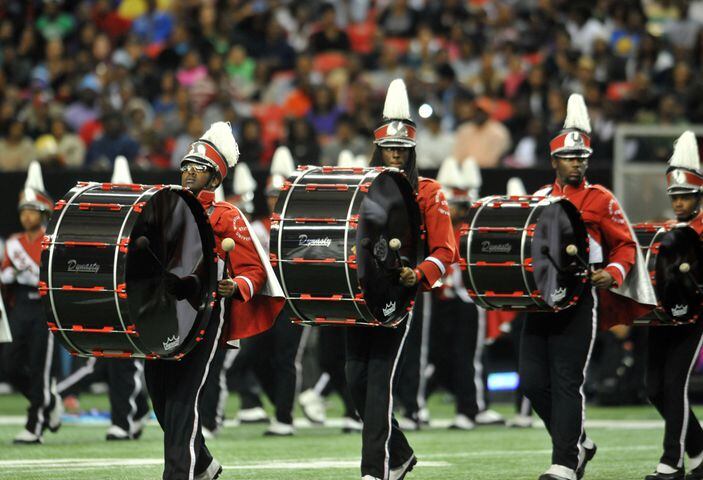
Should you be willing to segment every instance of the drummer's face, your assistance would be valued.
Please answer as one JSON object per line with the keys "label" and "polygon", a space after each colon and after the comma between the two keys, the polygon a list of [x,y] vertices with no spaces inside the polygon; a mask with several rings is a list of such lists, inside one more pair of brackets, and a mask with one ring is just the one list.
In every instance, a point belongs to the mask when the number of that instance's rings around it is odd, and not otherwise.
{"label": "drummer's face", "polygon": [[386,166],[401,169],[403,169],[405,166],[409,157],[410,150],[409,148],[395,147],[382,147],[381,150],[383,164]]}
{"label": "drummer's face", "polygon": [[[198,171],[194,168],[188,168],[182,171],[182,187],[186,188],[197,194],[202,190],[208,188],[214,187],[210,185],[213,175],[213,173],[209,168],[203,172]],[[184,163],[184,167],[190,166],[195,164]],[[217,184],[213,186],[217,187]]]}
{"label": "drummer's face", "polygon": [[36,210],[29,208],[22,208],[19,213],[20,217],[20,221],[25,231],[32,231],[37,229],[41,227],[42,223],[42,213]]}
{"label": "drummer's face", "polygon": [[588,166],[588,158],[568,157],[552,157],[552,165],[555,169],[560,183],[567,185],[578,186],[582,181],[585,175],[586,170]]}
{"label": "drummer's face", "polygon": [[675,195],[671,195],[671,203],[677,220],[682,221],[686,221],[690,219],[699,207],[700,196],[694,194],[679,194]]}

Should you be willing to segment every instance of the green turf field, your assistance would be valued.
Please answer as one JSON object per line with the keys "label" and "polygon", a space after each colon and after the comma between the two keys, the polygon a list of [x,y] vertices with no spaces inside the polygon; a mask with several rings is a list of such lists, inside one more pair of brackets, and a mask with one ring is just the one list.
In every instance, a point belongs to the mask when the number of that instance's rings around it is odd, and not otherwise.
{"label": "green turf field", "polygon": [[[105,425],[94,426],[65,424],[57,434],[46,433],[44,444],[39,446],[12,446],[11,439],[21,427],[14,424],[11,416],[22,415],[25,405],[23,399],[13,395],[0,397],[0,479],[135,479],[158,479],[161,473],[162,439],[158,426],[149,426],[140,440],[132,442],[104,442]],[[219,438],[207,443],[214,455],[226,467],[221,479],[294,480],[360,479],[358,466],[360,447],[360,435],[343,435],[337,428],[299,428],[296,436],[291,438],[263,438],[263,425],[225,427]],[[550,465],[550,444],[544,429],[512,430],[502,427],[482,427],[470,432],[456,432],[436,427],[407,434],[420,462],[406,480],[479,480],[534,480]],[[595,422],[588,434],[598,443],[598,454],[588,467],[586,478],[596,480],[640,480],[656,466],[660,453],[662,427],[652,407],[602,408],[590,407],[587,418]],[[434,397],[431,406],[434,418],[451,418],[451,406],[439,397]],[[106,398],[102,396],[83,396],[81,408],[106,408]],[[331,417],[339,416],[338,405],[334,402],[327,414]],[[236,410],[234,397],[227,408],[231,417]],[[497,408],[506,415],[512,412],[508,405]]]}

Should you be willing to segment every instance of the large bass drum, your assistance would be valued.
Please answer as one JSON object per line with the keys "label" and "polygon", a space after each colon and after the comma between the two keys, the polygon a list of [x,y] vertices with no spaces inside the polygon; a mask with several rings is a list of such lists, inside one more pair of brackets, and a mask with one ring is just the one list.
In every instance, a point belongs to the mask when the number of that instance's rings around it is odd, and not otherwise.
{"label": "large bass drum", "polygon": [[[644,316],[635,320],[635,324],[644,325],[667,325],[672,326],[691,323],[697,321],[703,304],[703,297],[699,286],[703,277],[700,259],[703,252],[698,234],[686,224],[672,225],[645,223],[632,226],[639,244],[656,294],[658,304],[656,308]],[[681,264],[686,264],[689,270],[682,272]]]}
{"label": "large bass drum", "polygon": [[[588,260],[588,241],[585,226],[576,207],[564,198],[523,196],[517,197],[494,196],[481,199],[471,206],[468,217],[468,224],[461,232],[460,247],[463,278],[469,294],[479,306],[488,309],[531,311],[558,311],[575,304],[582,293],[587,281],[586,268],[578,259]],[[577,255],[568,255],[568,250]]]}
{"label": "large bass drum", "polygon": [[[213,233],[206,213],[192,193],[178,186],[160,186],[88,183],[81,182],[57,203],[43,243],[39,290],[45,309],[49,328],[72,354],[81,356],[179,359],[190,351],[200,340],[211,314],[217,282],[217,261]],[[177,300],[167,288],[166,271],[178,276],[187,276],[197,269],[201,288],[186,300]]]}
{"label": "large bass drum", "polygon": [[405,318],[413,303],[417,288],[402,287],[398,281],[398,256],[390,249],[389,240],[398,239],[401,243],[399,254],[405,265],[415,268],[422,252],[420,238],[421,224],[420,215],[411,186],[403,174],[394,169],[378,168],[308,167],[302,167],[286,182],[278,199],[272,219],[270,242],[271,261],[287,300],[294,322],[313,325],[395,326]]}

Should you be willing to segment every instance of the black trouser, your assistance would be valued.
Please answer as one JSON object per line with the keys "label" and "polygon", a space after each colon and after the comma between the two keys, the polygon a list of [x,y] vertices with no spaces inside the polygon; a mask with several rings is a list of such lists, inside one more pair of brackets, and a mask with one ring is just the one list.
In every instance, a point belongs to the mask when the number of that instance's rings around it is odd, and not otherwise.
{"label": "black trouser", "polygon": [[321,371],[328,374],[329,378],[329,389],[325,388],[325,392],[336,391],[340,396],[344,405],[344,417],[354,418],[358,418],[350,392],[347,384],[345,372],[345,337],[348,327],[341,327],[331,326],[319,329],[318,346],[318,358]]}
{"label": "black trouser", "polygon": [[3,351],[2,367],[8,379],[30,402],[27,412],[27,420],[24,428],[39,437],[49,426],[49,415],[60,399],[56,391],[56,379],[58,368],[58,343],[48,329],[43,308],[36,289],[19,286],[16,290],[16,305],[8,314],[13,342],[4,346]]}
{"label": "black trouser", "polygon": [[425,372],[428,363],[429,347],[429,333],[431,322],[432,299],[431,292],[424,292],[420,291],[417,295],[413,309],[413,319],[400,362],[400,368],[398,374],[399,380],[397,384],[397,398],[404,411],[405,415],[416,420],[420,409],[425,407],[427,378]]}
{"label": "black trouser", "polygon": [[486,408],[483,377],[482,356],[485,333],[485,317],[481,311],[481,318],[475,304],[465,302],[459,298],[442,300],[434,299],[431,330],[431,362],[442,375],[447,386],[455,395],[457,413],[465,415],[472,419]]}
{"label": "black trouser", "polygon": [[163,476],[163,480],[192,480],[194,475],[202,472],[211,464],[212,458],[201,433],[200,396],[219,342],[222,328],[223,318],[220,313],[221,303],[217,303],[205,330],[202,341],[189,353],[179,361],[155,360],[146,362],[145,370],[146,382],[152,401],[152,405],[158,421],[164,433],[164,452],[165,466]]}
{"label": "black trouser", "polygon": [[202,393],[202,399],[200,407],[201,413],[201,422],[204,427],[212,432],[216,431],[224,424],[226,400],[229,394],[227,383],[227,375],[235,360],[240,350],[219,346],[216,352]]}
{"label": "black trouser", "polygon": [[63,397],[73,394],[77,395],[87,389],[91,383],[102,380],[106,381],[109,387],[109,397],[111,412],[111,423],[121,428],[131,436],[138,432],[140,428],[134,423],[142,418],[149,412],[147,391],[143,381],[144,364],[142,360],[124,359],[98,359],[92,356],[80,367],[58,384],[58,393]]}
{"label": "black trouser", "polygon": [[703,454],[703,429],[690,407],[688,396],[688,380],[697,360],[703,337],[703,324],[699,323],[674,327],[649,327],[649,345],[647,367],[647,395],[665,421],[665,428],[663,445],[664,451],[660,462],[675,468],[682,468],[684,464],[684,451],[691,457]]}
{"label": "black trouser", "polygon": [[396,374],[406,338],[411,327],[411,320],[408,319],[396,328],[374,327],[360,327],[350,328],[347,333],[346,364],[346,373],[349,389],[357,411],[363,420],[361,474],[368,475],[386,480],[391,468],[397,468],[409,459],[413,452],[393,415],[393,388],[396,381]]}
{"label": "black trouser", "polygon": [[557,313],[529,313],[523,329],[520,357],[520,378],[524,392],[531,401],[534,409],[543,421],[552,439],[553,450],[552,463],[576,470],[583,454],[580,442],[584,439],[585,400],[582,389],[597,327],[597,294],[594,288],[586,291],[576,305]]}
{"label": "black trouser", "polygon": [[290,322],[290,315],[285,308],[278,317],[274,325],[271,329],[256,336],[242,340],[240,352],[234,362],[233,369],[252,369],[264,392],[275,406],[276,420],[281,423],[292,424],[294,403],[298,386],[298,366],[304,345],[300,342],[305,328]]}
{"label": "black trouser", "polygon": [[[515,353],[516,361],[519,365],[521,336],[526,318],[526,314],[520,312],[512,322],[510,332],[510,336],[513,342]],[[515,392],[515,402],[517,414],[524,416],[532,416],[532,407],[529,399],[525,396],[522,382],[520,382]]]}

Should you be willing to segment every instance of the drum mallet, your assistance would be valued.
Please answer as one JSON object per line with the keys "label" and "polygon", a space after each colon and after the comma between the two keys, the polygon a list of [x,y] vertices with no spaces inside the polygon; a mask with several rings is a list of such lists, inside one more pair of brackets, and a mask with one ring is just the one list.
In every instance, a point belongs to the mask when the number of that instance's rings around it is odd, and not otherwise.
{"label": "drum mallet", "polygon": [[590,271],[590,266],[579,254],[577,246],[573,244],[569,244],[565,249],[566,253],[570,256],[575,258],[581,266]]}
{"label": "drum mallet", "polygon": [[166,270],[161,262],[150,247],[150,241],[148,237],[142,235],[136,239],[135,244],[138,250],[146,250],[150,254],[162,271],[166,271]]}
{"label": "drum mallet", "polygon": [[229,254],[235,247],[235,241],[231,238],[226,238],[222,240],[221,245],[222,249],[225,253],[224,266],[225,264],[224,271],[227,276],[230,265]]}
{"label": "drum mallet", "polygon": [[402,260],[400,254],[400,249],[402,245],[401,241],[397,238],[392,238],[389,242],[389,248],[393,253],[396,260],[399,266],[399,268],[403,268]]}

